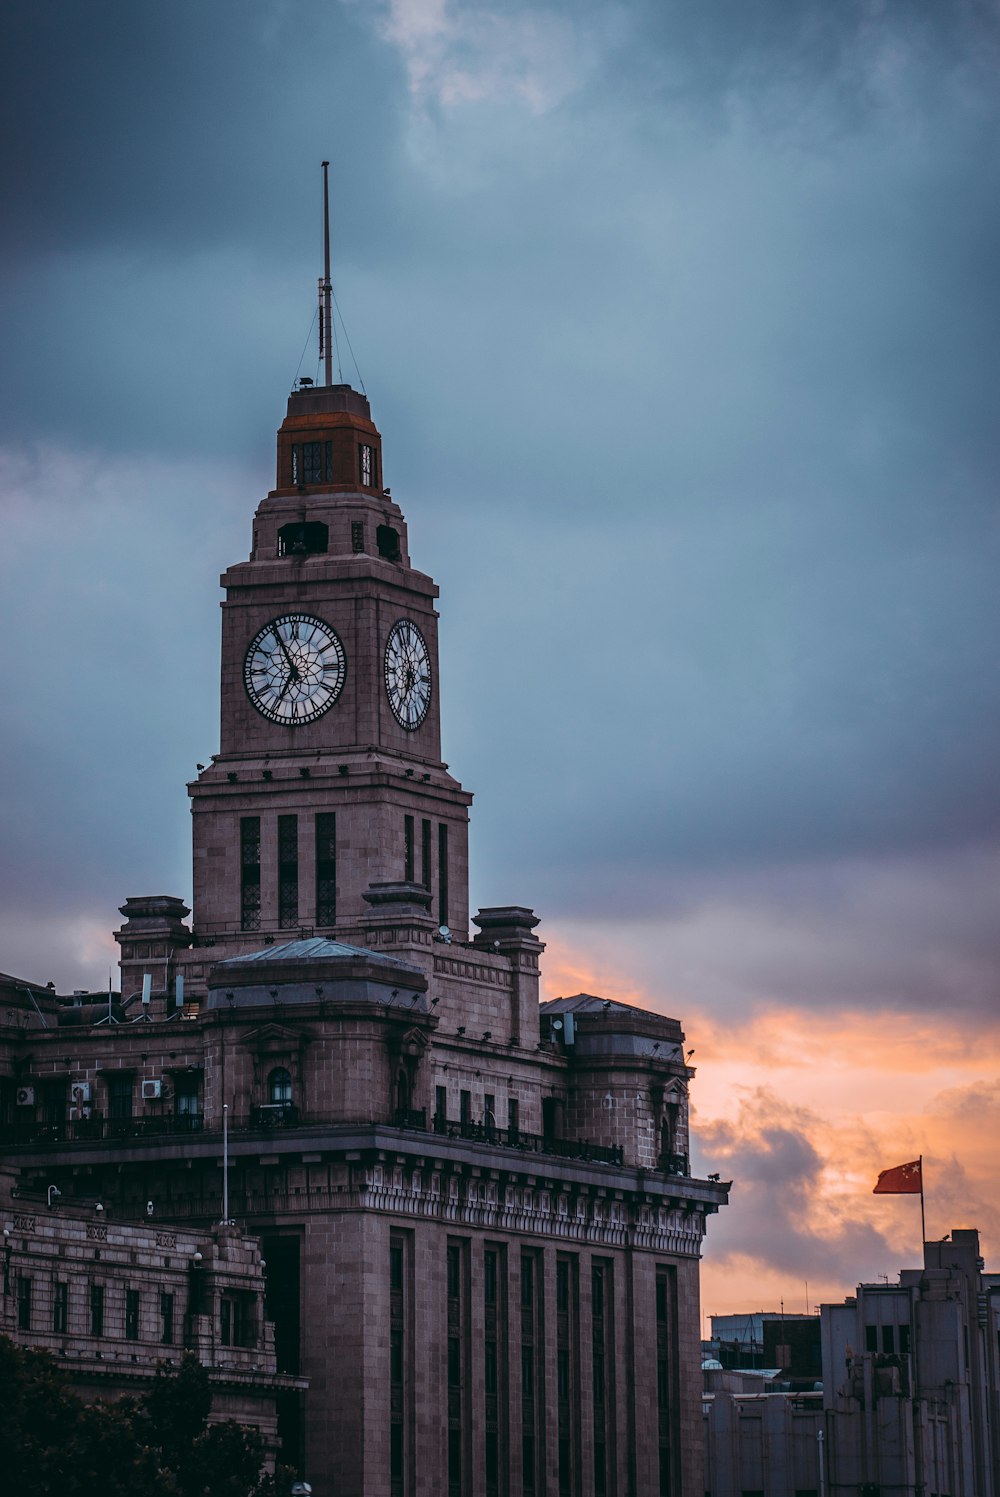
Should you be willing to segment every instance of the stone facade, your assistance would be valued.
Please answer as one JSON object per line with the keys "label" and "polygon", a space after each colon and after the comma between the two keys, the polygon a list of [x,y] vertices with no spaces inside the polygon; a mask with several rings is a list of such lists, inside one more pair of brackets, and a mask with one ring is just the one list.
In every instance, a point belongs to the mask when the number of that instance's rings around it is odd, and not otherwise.
{"label": "stone facade", "polygon": [[[532,910],[515,904],[468,913],[468,795],[440,759],[435,584],[411,568],[405,520],[386,489],[348,476],[381,477],[381,444],[364,398],[343,386],[294,393],[279,438],[278,486],[256,511],[250,559],[224,574],[221,752],[191,786],[194,851],[193,908],[170,896],[131,897],[121,908],[122,995],[58,996],[26,983],[0,984],[11,1022],[0,1028],[0,1128],[22,1191],[57,1183],[67,1200],[100,1197],[115,1221],[139,1221],[150,1199],[159,1218],[193,1229],[229,1213],[262,1239],[278,1370],[308,1379],[308,1392],[278,1410],[284,1450],[321,1497],[491,1497],[592,1492],[634,1497],[701,1497],[698,1264],[707,1217],[726,1201],[727,1186],[689,1174],[687,1065],[678,1021],[588,994],[539,1004],[540,942]],[[311,667],[292,630],[278,641],[283,618],[317,619],[341,641],[344,665],[335,702],[311,721],[280,721]],[[426,693],[410,727],[392,697],[387,645],[400,623],[418,630],[425,647],[398,690]],[[247,683],[252,642],[273,623],[271,716],[256,709]]]}
{"label": "stone facade", "polygon": [[278,1446],[277,1411],[280,1399],[302,1392],[304,1379],[277,1373],[271,1324],[266,1320],[264,1270],[259,1244],[234,1225],[220,1225],[208,1231],[166,1223],[117,1221],[101,1201],[65,1206],[58,1191],[23,1192],[5,1177],[7,1204],[3,1209],[3,1293],[0,1302],[0,1333],[23,1347],[50,1352],[85,1400],[139,1393],[160,1367],[177,1366],[184,1350],[192,1350],[209,1370],[212,1395],[211,1421],[231,1419],[257,1428],[267,1440],[271,1469]]}

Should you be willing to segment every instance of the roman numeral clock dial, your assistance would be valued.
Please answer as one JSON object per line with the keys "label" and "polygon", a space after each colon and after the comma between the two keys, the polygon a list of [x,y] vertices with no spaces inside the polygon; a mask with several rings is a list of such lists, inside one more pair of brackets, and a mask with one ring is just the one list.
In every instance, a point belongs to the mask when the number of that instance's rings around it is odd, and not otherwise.
{"label": "roman numeral clock dial", "polygon": [[415,624],[405,619],[397,622],[390,632],[385,651],[384,670],[387,695],[393,715],[402,728],[411,731],[419,727],[426,718],[431,698],[431,664],[426,642]]}
{"label": "roman numeral clock dial", "polygon": [[263,627],[252,640],[245,658],[244,677],[247,694],[257,711],[270,720],[281,725],[296,726],[313,722],[333,706],[342,690],[346,674],[346,658],[342,642],[330,625],[315,617],[304,614],[287,614],[275,619]]}

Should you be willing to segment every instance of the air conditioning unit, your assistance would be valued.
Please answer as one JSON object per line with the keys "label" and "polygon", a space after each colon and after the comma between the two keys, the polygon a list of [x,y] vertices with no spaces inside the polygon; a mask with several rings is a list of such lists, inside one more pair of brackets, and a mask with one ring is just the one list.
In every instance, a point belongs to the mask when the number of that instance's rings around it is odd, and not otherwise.
{"label": "air conditioning unit", "polygon": [[148,1079],[142,1081],[142,1097],[144,1101],[161,1099],[162,1091],[162,1081],[159,1079]]}
{"label": "air conditioning unit", "polygon": [[16,1089],[15,1100],[17,1106],[35,1106],[35,1088],[32,1086],[23,1086]]}
{"label": "air conditioning unit", "polygon": [[76,1082],[71,1085],[70,1090],[70,1099],[71,1105],[79,1105],[91,1102],[91,1084],[88,1082]]}

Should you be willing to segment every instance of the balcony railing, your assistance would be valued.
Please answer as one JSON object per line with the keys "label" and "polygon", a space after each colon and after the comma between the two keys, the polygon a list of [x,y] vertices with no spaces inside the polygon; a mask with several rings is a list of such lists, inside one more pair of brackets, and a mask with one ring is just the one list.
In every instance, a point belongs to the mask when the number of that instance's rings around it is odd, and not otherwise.
{"label": "balcony railing", "polygon": [[16,1119],[0,1124],[0,1143],[10,1145],[125,1140],[164,1136],[190,1136],[204,1131],[204,1119],[202,1114],[185,1113],[174,1115],[115,1117],[110,1118],[98,1115],[61,1122]]}
{"label": "balcony railing", "polygon": [[[96,1115],[63,1123],[15,1120],[0,1125],[0,1145],[60,1145],[69,1143],[120,1142],[221,1132],[219,1124],[208,1127],[202,1114],[183,1114],[113,1118]],[[589,1141],[534,1134],[523,1130],[433,1116],[429,1127],[425,1109],[399,1109],[393,1114],[392,1126],[409,1131],[432,1132],[440,1137],[577,1161],[622,1165],[623,1149]],[[306,1114],[292,1104],[263,1104],[251,1107],[248,1121],[233,1120],[232,1133],[324,1125],[329,1120]],[[686,1156],[672,1155],[661,1159],[660,1168],[674,1174],[687,1174]]]}

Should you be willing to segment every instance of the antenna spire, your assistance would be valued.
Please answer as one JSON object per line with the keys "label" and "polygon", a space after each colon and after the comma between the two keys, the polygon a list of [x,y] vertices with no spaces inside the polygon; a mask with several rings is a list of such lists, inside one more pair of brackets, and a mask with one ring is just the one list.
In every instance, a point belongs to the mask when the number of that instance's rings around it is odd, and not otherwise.
{"label": "antenna spire", "polygon": [[332,287],[330,269],[330,218],[329,195],[329,162],[322,162],[324,199],[324,274],[321,286],[320,353],[324,360],[325,386],[332,386]]}

